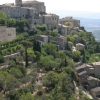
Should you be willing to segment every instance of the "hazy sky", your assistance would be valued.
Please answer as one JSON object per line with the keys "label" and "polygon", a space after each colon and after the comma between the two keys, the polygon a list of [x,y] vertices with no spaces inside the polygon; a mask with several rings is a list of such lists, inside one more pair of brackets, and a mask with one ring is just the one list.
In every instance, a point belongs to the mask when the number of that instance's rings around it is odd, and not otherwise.
{"label": "hazy sky", "polygon": [[[70,10],[85,11],[96,12],[100,12],[100,0],[38,0],[41,1],[45,2],[46,8],[47,6],[47,11],[56,10]],[[0,0],[0,4],[12,2],[13,3],[16,1],[14,0]],[[26,0],[22,0],[24,1]]]}
{"label": "hazy sky", "polygon": [[[47,13],[54,13],[60,16],[61,17],[70,16],[77,17],[92,18],[99,19],[100,17],[100,0],[36,0],[39,1],[45,2],[46,9]],[[0,4],[9,3],[15,3],[15,0],[0,0]],[[25,1],[27,0],[22,0]]]}

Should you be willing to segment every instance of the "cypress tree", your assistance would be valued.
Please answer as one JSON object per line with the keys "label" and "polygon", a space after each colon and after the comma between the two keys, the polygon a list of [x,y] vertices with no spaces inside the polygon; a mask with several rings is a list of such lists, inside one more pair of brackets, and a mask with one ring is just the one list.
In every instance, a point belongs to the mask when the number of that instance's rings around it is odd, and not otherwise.
{"label": "cypress tree", "polygon": [[25,65],[27,69],[28,63],[28,59],[27,48],[25,48],[25,54],[26,60]]}
{"label": "cypress tree", "polygon": [[98,43],[97,44],[95,50],[96,53],[99,53],[100,47]]}
{"label": "cypress tree", "polygon": [[37,40],[37,51],[41,53],[41,46],[39,42]]}
{"label": "cypress tree", "polygon": [[36,51],[37,47],[36,48],[37,44],[36,39],[33,44],[33,50]]}
{"label": "cypress tree", "polygon": [[67,41],[66,45],[66,49],[69,50],[70,50],[69,43]]}
{"label": "cypress tree", "polygon": [[65,68],[67,65],[67,61],[65,57]]}
{"label": "cypress tree", "polygon": [[36,50],[34,51],[38,51],[38,46],[39,44],[37,40],[36,43]]}
{"label": "cypress tree", "polygon": [[33,46],[33,50],[36,51],[40,52],[41,54],[41,45],[38,41],[34,41]]}
{"label": "cypress tree", "polygon": [[86,63],[86,59],[85,50],[83,50],[83,54],[82,63]]}

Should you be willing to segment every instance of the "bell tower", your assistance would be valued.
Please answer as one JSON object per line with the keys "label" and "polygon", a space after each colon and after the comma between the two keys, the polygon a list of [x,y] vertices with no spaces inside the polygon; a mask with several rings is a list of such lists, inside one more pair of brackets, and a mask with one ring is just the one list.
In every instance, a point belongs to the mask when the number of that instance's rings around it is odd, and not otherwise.
{"label": "bell tower", "polygon": [[15,4],[16,6],[20,6],[21,8],[22,4],[22,0],[15,0]]}

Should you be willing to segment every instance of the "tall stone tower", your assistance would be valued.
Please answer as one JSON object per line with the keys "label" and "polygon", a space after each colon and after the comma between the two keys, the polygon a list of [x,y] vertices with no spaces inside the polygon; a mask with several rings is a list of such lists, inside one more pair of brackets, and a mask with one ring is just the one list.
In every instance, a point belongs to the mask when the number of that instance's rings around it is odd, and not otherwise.
{"label": "tall stone tower", "polygon": [[15,0],[15,5],[18,6],[22,6],[22,0]]}

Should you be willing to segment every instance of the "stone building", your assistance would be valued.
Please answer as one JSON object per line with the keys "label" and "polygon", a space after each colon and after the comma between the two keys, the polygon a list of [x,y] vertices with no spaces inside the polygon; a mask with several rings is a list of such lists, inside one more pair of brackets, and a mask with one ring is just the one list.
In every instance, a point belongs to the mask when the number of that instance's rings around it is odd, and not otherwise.
{"label": "stone building", "polygon": [[27,19],[29,22],[30,30],[33,26],[34,27],[35,24],[46,24],[49,29],[56,28],[58,28],[59,16],[58,16],[54,14],[46,14],[46,8],[44,4],[44,2],[40,2],[35,0],[29,1],[15,0],[15,5],[13,4],[6,4],[0,5],[0,12],[5,12],[8,18],[14,18],[19,20],[23,19]]}
{"label": "stone building", "polygon": [[68,35],[69,31],[69,27],[65,25],[59,24],[58,23],[58,28],[59,32],[61,35],[66,37]]}
{"label": "stone building", "polygon": [[85,69],[86,68],[86,64],[83,64],[75,68],[76,71],[79,78],[79,82],[81,83],[85,83],[87,80],[87,76],[88,74]]}
{"label": "stone building", "polygon": [[13,6],[2,5],[1,4],[0,9],[1,12],[5,12],[8,18],[13,18],[21,20],[22,19],[28,19],[30,23],[31,22],[32,23],[33,22],[34,24],[37,19],[39,20],[39,17],[38,10],[34,8],[27,7]]}
{"label": "stone building", "polygon": [[22,4],[22,0],[15,0],[15,4],[16,6],[20,6],[21,8]]}
{"label": "stone building", "polygon": [[14,28],[8,28],[5,26],[0,26],[0,42],[9,41],[10,41],[16,38],[16,29]]}
{"label": "stone building", "polygon": [[66,42],[66,38],[63,36],[59,35],[57,36],[52,38],[51,40],[55,41],[59,46],[59,49],[64,50],[65,48]]}
{"label": "stone building", "polygon": [[95,72],[95,76],[100,76],[100,62],[96,62],[92,63],[92,65],[93,66],[95,70],[94,70]]}
{"label": "stone building", "polygon": [[45,6],[43,2],[39,2],[35,0],[31,1],[24,1],[24,2],[21,0],[15,0],[15,5],[13,4],[6,4],[0,5],[0,10],[1,12],[5,12],[8,18],[15,18],[20,20],[25,18],[29,20],[30,23],[39,23],[39,14],[40,12],[44,12],[45,14],[46,11]]}
{"label": "stone building", "polygon": [[88,75],[93,76],[95,76],[95,70],[93,66],[86,64],[86,66],[85,70],[87,71]]}
{"label": "stone building", "polygon": [[93,96],[95,100],[100,100],[100,87],[96,87],[90,90],[90,91]]}
{"label": "stone building", "polygon": [[61,24],[65,24],[65,22],[71,22],[72,23],[72,27],[80,27],[80,20],[74,19],[72,18],[74,17],[66,17],[59,20],[60,25]]}
{"label": "stone building", "polygon": [[39,13],[45,13],[46,12],[46,8],[44,4],[44,2],[40,2],[35,0],[31,1],[32,0],[28,1],[30,0],[26,1],[23,1],[22,4],[23,7],[31,7],[37,9]]}
{"label": "stone building", "polygon": [[100,86],[100,80],[97,78],[90,76],[87,78],[87,83],[88,83],[90,88],[94,88]]}
{"label": "stone building", "polygon": [[46,14],[44,15],[40,15],[40,24],[46,24],[49,29],[51,29],[58,28],[59,16],[55,14]]}
{"label": "stone building", "polygon": [[83,44],[79,43],[77,43],[76,46],[76,50],[81,50],[85,49],[85,46]]}
{"label": "stone building", "polygon": [[41,44],[41,46],[47,43],[48,43],[48,36],[44,35],[38,35],[40,36],[35,36],[34,38],[35,40],[40,42]]}

